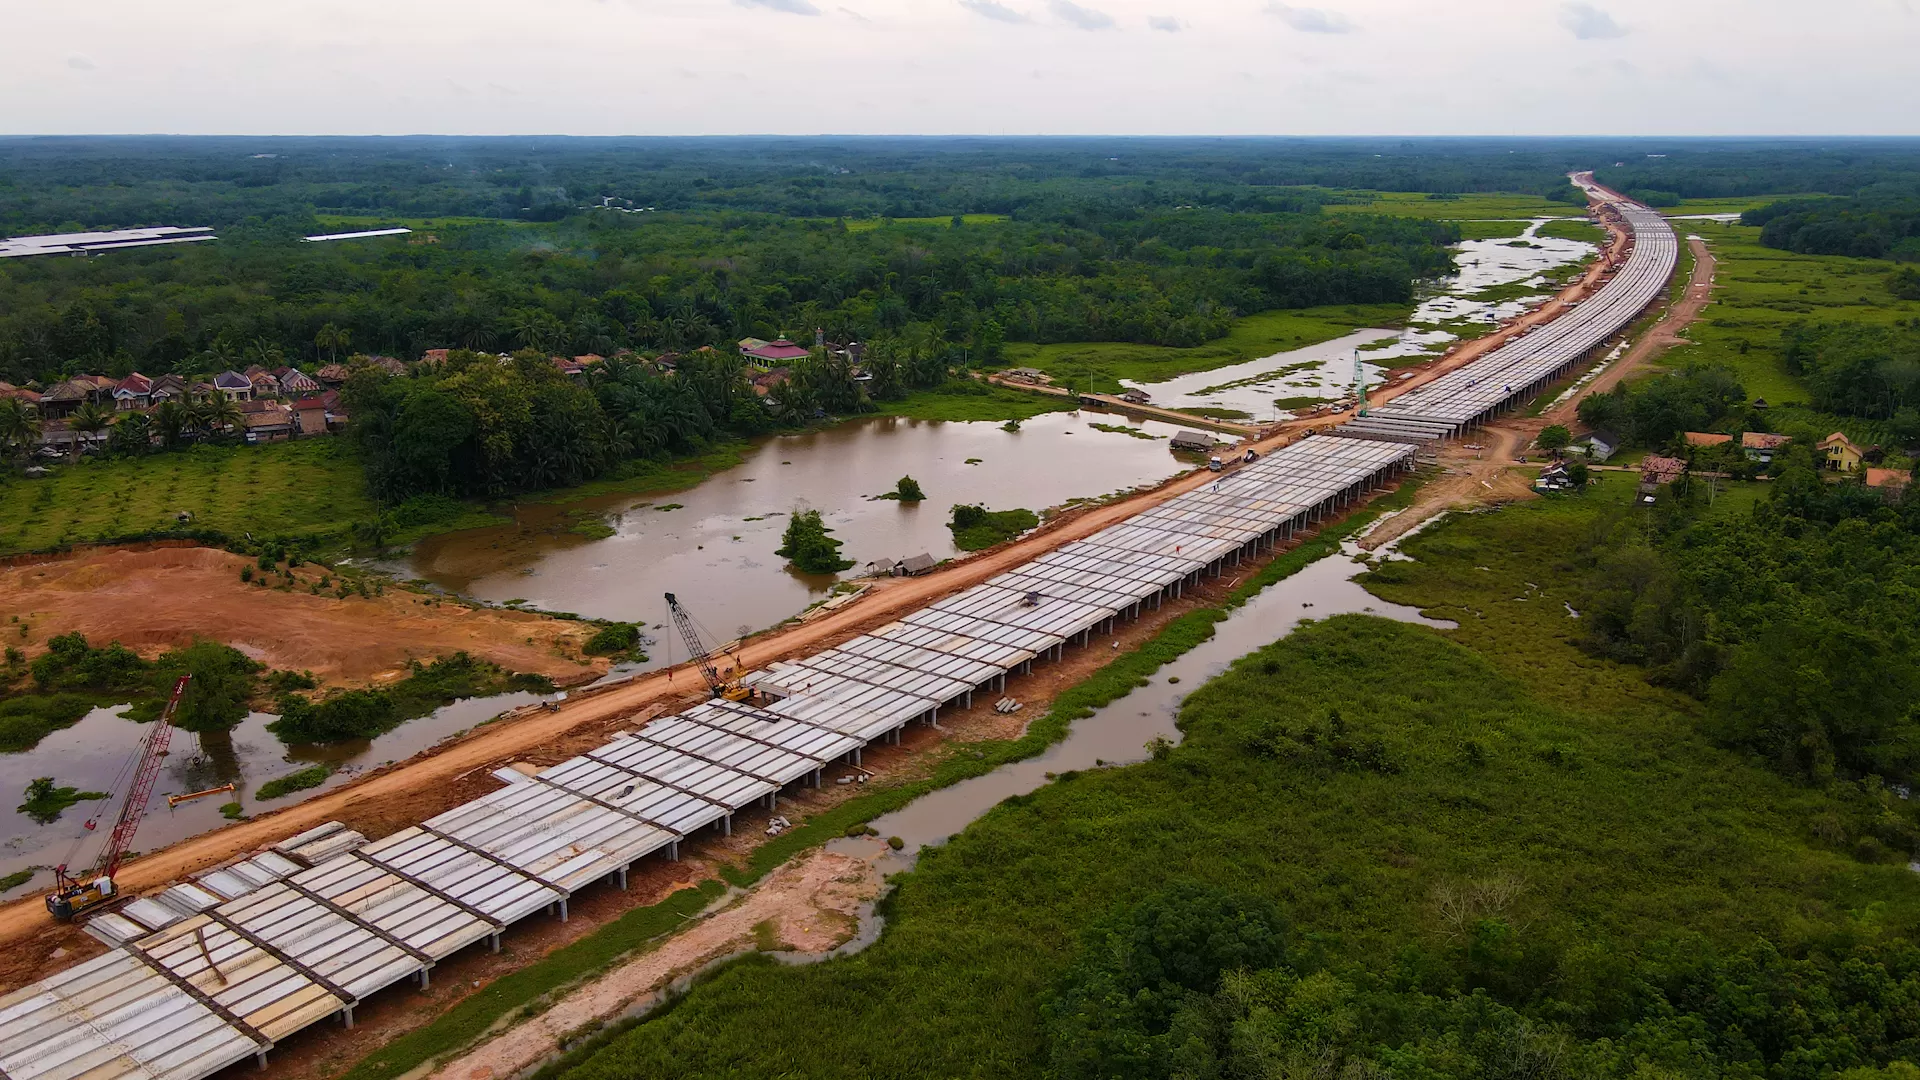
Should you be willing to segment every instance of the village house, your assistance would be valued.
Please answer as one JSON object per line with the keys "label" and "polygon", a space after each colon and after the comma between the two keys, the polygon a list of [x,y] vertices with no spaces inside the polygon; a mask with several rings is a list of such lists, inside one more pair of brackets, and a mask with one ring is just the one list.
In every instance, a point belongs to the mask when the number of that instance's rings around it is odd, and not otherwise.
{"label": "village house", "polygon": [[184,401],[187,396],[187,384],[181,376],[169,373],[152,379],[148,394],[150,405],[157,406],[167,401]]}
{"label": "village house", "polygon": [[1622,440],[1612,432],[1604,430],[1596,430],[1580,437],[1572,442],[1567,448],[1569,452],[1585,456],[1595,462],[1605,462],[1616,453],[1622,444]]}
{"label": "village house", "polygon": [[1825,467],[1843,472],[1854,472],[1860,470],[1865,458],[1865,452],[1855,444],[1842,432],[1836,431],[1820,441],[1816,448]]}
{"label": "village house", "polygon": [[246,375],[229,370],[216,375],[212,383],[213,389],[231,401],[240,402],[252,400],[254,393],[254,384]]}
{"label": "village house", "polygon": [[318,368],[315,374],[315,378],[324,385],[336,387],[344,384],[351,377],[351,371],[345,364],[331,363]]}
{"label": "village house", "polygon": [[1791,441],[1788,436],[1770,433],[1749,431],[1742,434],[1741,444],[1746,457],[1751,461],[1763,463],[1770,463],[1778,451]]}
{"label": "village house", "polygon": [[250,443],[277,441],[289,438],[295,430],[295,422],[292,411],[288,406],[277,402],[255,399],[240,404],[244,423],[245,440]]}
{"label": "village house", "polygon": [[40,392],[16,386],[0,380],[0,399],[11,399],[19,401],[32,413],[38,413],[42,396]]}
{"label": "village house", "polygon": [[68,416],[87,402],[99,400],[99,390],[91,380],[82,377],[62,381],[53,385],[40,395],[40,411],[43,416],[56,419]]}
{"label": "village house", "polygon": [[1879,490],[1884,498],[1891,502],[1900,499],[1911,479],[1910,473],[1904,470],[1888,468],[1869,467],[1865,471],[1865,483],[1867,487]]}
{"label": "village house", "polygon": [[807,357],[810,350],[784,338],[747,348],[743,345],[740,351],[743,358],[757,370],[768,371],[775,367],[786,366],[795,360]]}
{"label": "village house", "polygon": [[255,398],[271,398],[279,396],[281,392],[281,387],[277,378],[270,372],[263,370],[248,375]]}
{"label": "village house", "polygon": [[1189,429],[1183,429],[1173,436],[1171,442],[1172,450],[1189,450],[1206,451],[1211,450],[1214,445],[1214,439],[1206,434]]}
{"label": "village house", "polygon": [[1682,459],[1657,455],[1649,455],[1642,461],[1640,482],[1637,489],[1637,500],[1643,503],[1653,503],[1659,486],[1674,482],[1687,473],[1688,463]]}
{"label": "village house", "polygon": [[[380,355],[369,357],[369,363],[390,375],[397,376],[405,374],[407,369],[405,363],[396,358],[389,356]],[[447,350],[432,350],[440,354],[438,358],[444,360]]]}
{"label": "village house", "polygon": [[1729,434],[1693,432],[1683,432],[1683,439],[1688,446],[1701,448],[1725,445],[1731,442],[1733,437]]}
{"label": "village house", "polygon": [[294,367],[283,367],[272,372],[278,382],[281,393],[290,396],[298,396],[319,393],[323,388],[319,382]]}
{"label": "village house", "polygon": [[152,380],[135,371],[123,379],[116,385],[113,395],[117,411],[144,410],[152,404],[151,396],[153,384]]}
{"label": "village house", "polygon": [[1148,393],[1138,388],[1127,388],[1118,396],[1125,402],[1135,405],[1150,405],[1151,399]]}
{"label": "village house", "polygon": [[330,430],[328,409],[326,403],[322,398],[315,396],[300,399],[294,402],[292,407],[298,434],[305,436],[326,434]]}

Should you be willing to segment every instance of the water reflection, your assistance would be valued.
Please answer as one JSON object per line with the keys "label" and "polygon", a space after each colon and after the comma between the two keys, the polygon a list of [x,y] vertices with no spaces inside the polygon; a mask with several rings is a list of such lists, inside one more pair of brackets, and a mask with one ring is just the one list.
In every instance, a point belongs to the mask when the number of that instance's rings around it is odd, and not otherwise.
{"label": "water reflection", "polygon": [[[646,497],[616,496],[563,505],[543,504],[513,508],[514,524],[435,537],[419,543],[402,572],[492,603],[521,599],[539,608],[653,624],[666,621],[662,593],[673,590],[706,626],[723,637],[776,624],[824,596],[836,578],[792,572],[776,551],[793,507],[818,508],[858,574],[868,561],[928,553],[939,559],[959,555],[946,524],[956,502],[1037,510],[1160,481],[1187,468],[1168,451],[1174,426],[1104,414],[1055,413],[1032,418],[1010,433],[999,424],[869,418],[810,433],[768,439],[751,450],[743,463],[684,491]],[[928,496],[923,505],[876,499],[904,475],[914,476]],[[596,540],[568,530],[584,515],[603,520],[615,534]],[[662,646],[651,666],[665,662],[667,649]],[[1094,422],[1125,430],[1092,428]]]}
{"label": "water reflection", "polygon": [[[230,732],[197,734],[177,730],[135,841],[136,849],[149,851],[227,825],[220,806],[238,800],[247,814],[280,808],[342,783],[369,768],[411,757],[446,737],[480,724],[508,709],[541,699],[530,692],[458,701],[373,739],[323,746],[286,746],[265,727],[277,717],[253,712]],[[126,788],[133,760],[150,728],[120,716],[125,707],[95,708],[73,726],[47,735],[32,751],[0,755],[0,824],[7,838],[0,846],[0,875],[37,866],[88,866],[97,857]],[[15,798],[37,776],[85,791],[105,791],[113,798],[71,806],[52,823],[39,824],[14,808]],[[250,793],[262,783],[318,762],[337,769],[322,787],[258,804]],[[165,796],[205,790],[233,782],[239,789],[169,806]],[[45,886],[51,878],[44,872],[15,891]],[[86,821],[98,816],[98,828],[86,830]]]}

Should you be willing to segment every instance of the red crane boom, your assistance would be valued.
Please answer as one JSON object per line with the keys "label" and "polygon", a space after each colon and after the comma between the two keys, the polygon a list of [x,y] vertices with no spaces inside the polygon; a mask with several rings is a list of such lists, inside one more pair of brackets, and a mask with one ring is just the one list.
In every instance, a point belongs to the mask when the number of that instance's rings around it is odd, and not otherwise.
{"label": "red crane boom", "polygon": [[64,864],[56,868],[56,890],[46,898],[50,913],[63,920],[112,898],[117,891],[112,880],[128,850],[143,815],[171,740],[173,718],[192,676],[184,675],[177,680],[167,704],[143,743],[140,757],[119,815],[89,880],[76,880],[68,875]]}

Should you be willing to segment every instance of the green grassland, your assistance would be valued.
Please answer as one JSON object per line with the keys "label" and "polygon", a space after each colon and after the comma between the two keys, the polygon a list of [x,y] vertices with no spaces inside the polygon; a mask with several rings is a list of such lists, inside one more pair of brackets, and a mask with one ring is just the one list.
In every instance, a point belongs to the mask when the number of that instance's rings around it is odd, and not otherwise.
{"label": "green grassland", "polygon": [[1589,220],[1583,219],[1566,219],[1549,222],[1542,226],[1536,235],[1552,238],[1576,240],[1599,245],[1607,241],[1608,235],[1603,228]]}
{"label": "green grassland", "polygon": [[[951,227],[951,216],[932,216],[882,219],[851,219],[846,222],[848,232],[864,232],[890,225]],[[963,226],[977,226],[999,224],[1008,220],[1006,215],[986,213],[961,214]]]}
{"label": "green grassland", "polygon": [[[1458,519],[1410,542],[1419,563],[1389,563],[1375,574],[1377,592],[1461,621],[1446,634],[1364,616],[1335,617],[1243,658],[1188,699],[1180,718],[1186,741],[1161,760],[1073,775],[1000,805],[898,880],[882,940],[855,956],[797,969],[755,960],[723,969],[664,1013],[615,1037],[565,1073],[570,1080],[670,1074],[683,1077],[1041,1075],[1045,1059],[1039,1003],[1088,922],[1175,881],[1197,881],[1261,894],[1281,906],[1315,960],[1384,971],[1458,948],[1441,895],[1484,881],[1511,883],[1515,947],[1541,966],[1530,977],[1540,993],[1557,993],[1609,964],[1688,942],[1732,949],[1762,934],[1786,946],[1831,938],[1898,940],[1920,923],[1920,885],[1903,866],[1860,862],[1814,833],[1841,800],[1791,783],[1696,734],[1697,703],[1647,684],[1639,670],[1591,659],[1570,643],[1579,626],[1560,601],[1577,597],[1565,555],[1593,525],[1601,504],[1573,497]],[[1336,709],[1356,738],[1380,739],[1388,768],[1343,768],[1313,754],[1273,755],[1257,749],[1272,730],[1323,722]]]}
{"label": "green grassland", "polygon": [[1678,206],[1661,208],[1661,212],[1669,217],[1700,214],[1738,213],[1786,200],[1820,199],[1832,197],[1822,194],[1801,194],[1797,195],[1761,195],[1715,198],[1700,198],[1686,199]]}
{"label": "green grassland", "polygon": [[205,446],[130,460],[89,460],[55,467],[47,478],[0,481],[0,553],[41,550],[67,544],[140,536],[180,528],[175,516],[183,510],[194,514],[188,529],[225,534],[292,537],[337,532],[374,513],[358,460],[344,444],[328,438],[254,446]]}
{"label": "green grassland", "polygon": [[1791,326],[1806,321],[1844,321],[1885,324],[1920,316],[1920,301],[1899,301],[1887,289],[1887,278],[1894,268],[1892,262],[1836,256],[1800,255],[1759,245],[1757,228],[1709,221],[1692,221],[1682,230],[1704,236],[1717,261],[1713,301],[1686,335],[1694,343],[1671,355],[1680,360],[1723,364],[1737,372],[1750,397],[1764,397],[1771,405],[1807,401],[1808,393],[1800,381],[1786,370],[1780,352],[1781,335]]}
{"label": "green grassland", "polygon": [[1006,365],[1037,368],[1079,391],[1118,392],[1121,379],[1149,383],[1189,373],[1210,370],[1329,340],[1365,327],[1396,327],[1403,325],[1411,309],[1400,305],[1342,305],[1265,312],[1237,319],[1231,332],[1224,338],[1200,346],[1181,348],[1113,342],[1007,345]]}
{"label": "green grassland", "polygon": [[1323,208],[1325,213],[1372,213],[1440,220],[1472,220],[1485,219],[1584,216],[1585,206],[1551,201],[1538,196],[1520,193],[1467,193],[1448,198],[1431,198],[1423,192],[1377,192],[1342,190],[1331,193],[1352,201]]}
{"label": "green grassland", "polygon": [[1074,401],[1049,395],[1000,387],[978,380],[954,379],[939,387],[914,393],[903,400],[879,403],[879,414],[922,420],[981,421],[1023,420],[1049,412],[1069,410],[1076,407]]}

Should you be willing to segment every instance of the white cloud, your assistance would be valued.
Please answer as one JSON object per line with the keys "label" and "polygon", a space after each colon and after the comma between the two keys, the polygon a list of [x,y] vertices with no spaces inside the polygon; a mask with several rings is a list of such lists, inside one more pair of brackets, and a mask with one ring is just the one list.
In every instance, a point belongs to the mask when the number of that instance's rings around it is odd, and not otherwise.
{"label": "white cloud", "polygon": [[733,0],[737,5],[743,7],[757,7],[796,15],[815,16],[822,14],[820,9],[807,0]]}
{"label": "white cloud", "polygon": [[1595,40],[1617,38],[1625,35],[1627,31],[1608,14],[1590,4],[1582,2],[1572,2],[1561,5],[1560,22],[1579,40]]}
{"label": "white cloud", "polygon": [[1051,0],[1050,7],[1056,17],[1080,29],[1090,31],[1108,29],[1114,27],[1114,19],[1109,15],[1100,11],[1083,7],[1068,0]]}
{"label": "white cloud", "polygon": [[90,71],[95,69],[95,65],[89,58],[79,55],[69,55],[66,60],[66,65],[70,68],[75,70]]}
{"label": "white cloud", "polygon": [[862,23],[868,23],[872,21],[867,17],[847,7],[841,6],[836,9],[843,14]]}
{"label": "white cloud", "polygon": [[1032,20],[1026,15],[993,0],[958,0],[960,6],[986,18],[1007,23],[1027,23]]}
{"label": "white cloud", "polygon": [[1150,28],[1157,31],[1170,32],[1180,32],[1183,28],[1183,24],[1178,18],[1171,16],[1148,16],[1147,23]]}
{"label": "white cloud", "polygon": [[1279,18],[1295,30],[1308,33],[1341,34],[1352,32],[1354,27],[1351,21],[1341,13],[1315,8],[1295,7],[1275,1],[1267,6],[1266,12]]}

